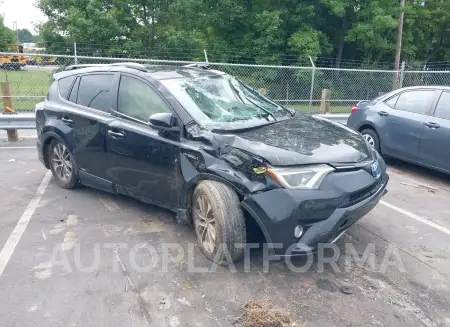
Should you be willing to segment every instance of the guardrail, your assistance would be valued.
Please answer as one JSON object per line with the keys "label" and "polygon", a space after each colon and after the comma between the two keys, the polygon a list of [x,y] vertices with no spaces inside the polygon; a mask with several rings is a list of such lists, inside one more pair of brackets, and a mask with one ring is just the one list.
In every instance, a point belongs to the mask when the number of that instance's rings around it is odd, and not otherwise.
{"label": "guardrail", "polygon": [[[0,130],[28,130],[37,128],[36,127],[35,119],[35,115],[34,111],[29,113],[9,114],[0,114]],[[321,117],[326,118],[345,125],[350,114],[320,114]]]}
{"label": "guardrail", "polygon": [[0,129],[9,130],[32,129],[36,129],[35,117],[35,113],[23,113],[19,114],[0,114]]}
{"label": "guardrail", "polygon": [[351,114],[319,114],[318,116],[329,119],[342,124],[345,125],[346,125],[348,119],[350,115]]}

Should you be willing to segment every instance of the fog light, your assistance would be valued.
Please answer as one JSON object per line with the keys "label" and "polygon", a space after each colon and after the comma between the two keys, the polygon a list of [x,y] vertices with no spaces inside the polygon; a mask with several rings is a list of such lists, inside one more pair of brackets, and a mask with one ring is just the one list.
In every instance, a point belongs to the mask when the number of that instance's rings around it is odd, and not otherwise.
{"label": "fog light", "polygon": [[300,225],[299,225],[295,227],[294,231],[294,235],[296,238],[300,238],[302,236],[303,232],[304,231],[302,226]]}

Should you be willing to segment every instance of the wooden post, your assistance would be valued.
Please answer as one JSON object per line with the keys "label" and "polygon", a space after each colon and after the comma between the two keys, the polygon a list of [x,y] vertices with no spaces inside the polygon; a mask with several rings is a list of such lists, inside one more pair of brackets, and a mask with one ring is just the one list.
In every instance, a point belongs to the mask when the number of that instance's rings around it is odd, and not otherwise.
{"label": "wooden post", "polygon": [[[8,81],[1,83],[1,89],[3,98],[4,110],[3,114],[12,114],[13,112],[11,111],[13,107],[12,105],[12,101],[9,83]],[[17,141],[19,140],[17,130],[7,130],[7,133],[8,141]]]}
{"label": "wooden post", "polygon": [[327,89],[323,89],[322,92],[320,109],[320,113],[323,114],[327,114],[329,111],[329,101],[331,97],[331,90]]}

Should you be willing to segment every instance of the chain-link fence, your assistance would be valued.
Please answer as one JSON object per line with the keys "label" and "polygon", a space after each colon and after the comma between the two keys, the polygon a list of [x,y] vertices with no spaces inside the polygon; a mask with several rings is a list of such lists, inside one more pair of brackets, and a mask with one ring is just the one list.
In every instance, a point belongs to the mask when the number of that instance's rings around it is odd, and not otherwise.
{"label": "chain-link fence", "polygon": [[[235,76],[244,82],[266,94],[271,98],[285,106],[314,113],[319,111],[323,89],[328,89],[332,92],[329,100],[329,113],[349,113],[351,109],[358,101],[370,99],[399,87],[419,85],[450,85],[450,71],[405,71],[354,69],[342,69],[315,67],[311,59],[311,66],[280,66],[210,62],[212,68],[226,72]],[[193,62],[185,61],[138,59],[57,55],[25,54],[26,65],[19,67],[4,66],[0,73],[0,81],[9,81],[13,103],[13,110],[18,111],[34,111],[35,104],[43,100],[48,91],[54,73],[69,65],[78,64],[106,64],[116,62],[137,62],[152,65],[185,65]],[[0,57],[18,54],[0,53]]]}

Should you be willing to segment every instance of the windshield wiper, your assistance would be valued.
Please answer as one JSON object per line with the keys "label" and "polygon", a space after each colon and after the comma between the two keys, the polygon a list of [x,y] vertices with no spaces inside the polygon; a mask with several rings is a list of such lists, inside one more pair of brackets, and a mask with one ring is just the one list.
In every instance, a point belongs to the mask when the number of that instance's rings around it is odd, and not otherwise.
{"label": "windshield wiper", "polygon": [[230,80],[229,83],[231,87],[236,93],[240,100],[244,103],[245,103],[242,97],[243,97],[248,101],[261,110],[272,117],[275,121],[278,121],[276,117],[273,113],[259,105],[254,101],[250,99],[241,93],[231,82]]}
{"label": "windshield wiper", "polygon": [[[264,97],[264,101],[266,101],[273,105],[274,106],[283,110],[287,111],[292,115],[290,116],[295,116],[295,110],[287,108],[283,107],[285,106],[280,105],[268,98]],[[248,90],[252,93],[257,96],[259,93],[254,89],[247,85],[243,83],[239,80],[237,80],[240,85]]]}

